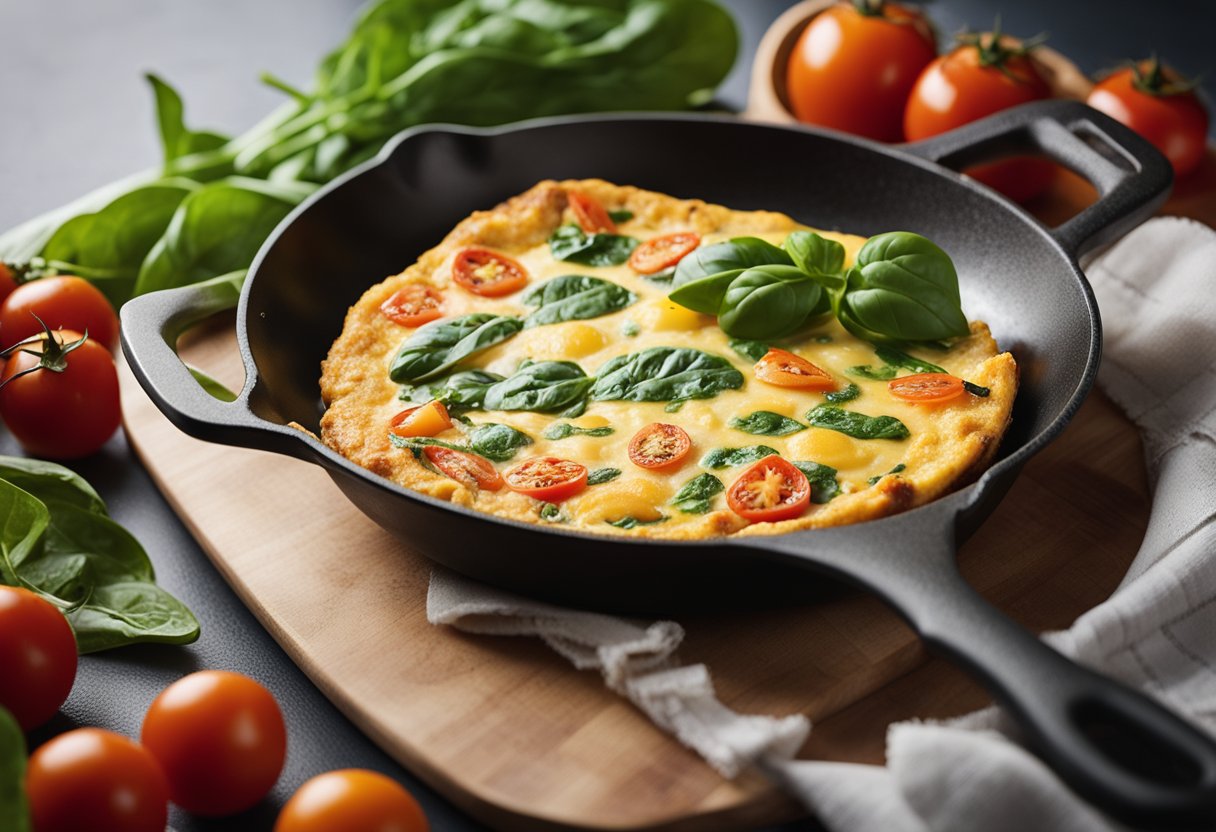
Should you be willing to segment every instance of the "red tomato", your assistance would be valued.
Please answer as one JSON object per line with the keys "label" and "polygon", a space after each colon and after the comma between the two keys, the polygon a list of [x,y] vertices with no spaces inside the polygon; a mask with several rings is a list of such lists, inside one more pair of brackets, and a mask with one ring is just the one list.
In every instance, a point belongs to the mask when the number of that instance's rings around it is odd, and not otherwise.
{"label": "red tomato", "polygon": [[96,287],[81,278],[72,276],[56,276],[37,279],[18,286],[4,301],[0,309],[0,348],[6,348],[44,331],[41,320],[52,330],[65,329],[88,333],[89,337],[112,352],[118,343],[119,326],[118,317],[107,299]]}
{"label": "red tomato", "polygon": [[274,827],[274,832],[416,832],[428,832],[429,825],[421,808],[413,797],[396,782],[376,772],[356,769],[347,769],[321,774],[305,782],[283,807]]}
{"label": "red tomato", "polygon": [[781,349],[771,348],[753,368],[757,380],[776,386],[822,391],[837,389],[837,384],[831,375],[802,357]]}
{"label": "red tomato", "polygon": [[564,501],[584,490],[587,485],[588,469],[579,463],[554,457],[537,457],[525,461],[506,472],[504,478],[508,487],[512,490],[541,501],[555,503]]}
{"label": "red tomato", "polygon": [[17,284],[15,276],[12,270],[7,264],[0,262],[0,304],[17,288]]}
{"label": "red tomato", "polygon": [[[55,459],[79,458],[95,453],[116,431],[121,421],[121,414],[117,371],[109,351],[91,337],[69,351],[59,346],[50,348],[45,335],[41,340],[13,353],[0,375],[0,415],[14,436],[31,455]],[[54,344],[70,346],[82,337],[77,333],[64,330],[54,333]],[[41,358],[26,351],[43,353],[41,361],[61,365],[61,372],[45,367],[20,375],[39,366]]]}
{"label": "red tomato", "polygon": [[39,747],[29,759],[26,787],[34,830],[42,832],[164,832],[168,815],[168,787],[161,769],[147,749],[118,734],[95,728],[81,728],[58,736]]}
{"label": "red tomato", "polygon": [[631,255],[628,262],[631,268],[641,274],[653,274],[676,265],[685,257],[700,245],[701,239],[699,235],[693,232],[679,232],[651,239],[638,246]]}
{"label": "red tomato", "polygon": [[895,398],[915,403],[939,403],[952,400],[962,395],[965,391],[962,379],[944,373],[921,373],[891,380],[888,384],[888,389]]}
{"label": "red tomato", "polygon": [[405,327],[419,327],[442,316],[443,294],[433,287],[415,283],[406,286],[396,292],[381,305],[381,312],[391,321]]}
{"label": "red tomato", "polygon": [[503,487],[504,481],[492,463],[479,455],[436,446],[428,446],[423,449],[423,453],[432,464],[447,476],[468,486],[491,491],[498,491]]}
{"label": "red tomato", "polygon": [[1155,59],[1114,72],[1097,84],[1091,92],[1086,103],[1114,118],[1144,136],[1169,159],[1177,176],[1182,177],[1197,168],[1205,153],[1209,118],[1191,85],[1183,81],[1178,74]]}
{"label": "red tomato", "polygon": [[749,467],[733,484],[727,494],[727,502],[732,511],[751,522],[775,522],[798,517],[804,513],[810,503],[811,489],[806,475],[792,464],[777,456],[768,456]]}
{"label": "red tomato", "polygon": [[870,8],[865,11],[852,3],[842,2],[816,15],[799,38],[789,59],[786,83],[787,96],[796,119],[886,142],[901,142],[904,104],[920,72],[937,54],[932,29],[920,12],[893,3],[861,4]]}
{"label": "red tomato", "polygon": [[444,404],[437,399],[425,404],[404,409],[393,417],[390,423],[390,432],[401,437],[432,437],[452,427],[452,421]]}
{"label": "red tomato", "polygon": [[259,683],[241,674],[223,671],[201,671],[188,675],[169,686],[155,699],[146,714],[141,731],[141,742],[159,763],[167,779],[171,800],[188,811],[205,816],[229,815],[253,807],[272,789],[282,769],[286,753],[286,731],[281,712],[273,696]]}
{"label": "red tomato", "polygon": [[567,195],[570,208],[582,230],[588,234],[604,232],[614,234],[618,233],[618,228],[602,205],[595,199],[577,191],[568,191]]}
{"label": "red tomato", "polygon": [[55,714],[70,693],[77,669],[77,647],[71,627],[59,609],[38,595],[25,589],[0,585],[0,705],[11,713],[23,730],[27,731],[44,723]]}
{"label": "red tomato", "polygon": [[[904,134],[910,142],[939,134],[1013,106],[1050,97],[1051,90],[1031,59],[1014,40],[985,33],[933,61],[920,76],[908,99],[904,117]],[[1016,157],[967,169],[963,172],[1016,201],[1024,202],[1043,192],[1051,182],[1055,169],[1052,163],[1038,157]]]}
{"label": "red tomato", "polygon": [[528,283],[528,273],[522,265],[510,257],[488,249],[477,247],[469,247],[458,253],[453,261],[453,280],[463,288],[475,294],[487,297],[500,297],[511,294],[523,288]]}
{"label": "red tomato", "polygon": [[691,451],[692,443],[687,433],[679,426],[661,423],[652,423],[639,431],[631,440],[628,447],[628,454],[631,462],[645,469],[661,469],[677,465],[685,459]]}

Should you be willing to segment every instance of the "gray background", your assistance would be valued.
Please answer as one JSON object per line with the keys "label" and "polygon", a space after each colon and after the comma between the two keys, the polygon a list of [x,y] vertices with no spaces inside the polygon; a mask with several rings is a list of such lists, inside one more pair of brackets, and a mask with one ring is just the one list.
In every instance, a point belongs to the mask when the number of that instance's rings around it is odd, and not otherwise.
{"label": "gray background", "polygon": [[[342,39],[360,2],[337,0],[0,0],[0,230],[59,205],[101,185],[158,163],[159,153],[149,94],[140,74],[153,69],[183,92],[190,126],[240,133],[279,103],[282,95],[256,82],[263,69],[306,88],[318,58]],[[272,690],[285,710],[290,738],[287,767],[274,792],[263,804],[236,818],[208,822],[175,811],[171,822],[178,830],[269,830],[280,805],[304,779],[329,769],[356,766],[377,769],[396,777],[419,797],[436,831],[481,828],[373,747],[295,667],[233,595],[160,496],[119,433],[100,454],[73,466],[96,486],[117,518],[144,543],[157,566],[160,582],[189,605],[203,622],[203,638],[187,648],[135,647],[82,659],[76,685],[61,715],[30,738],[33,745],[76,725],[98,725],[136,736],[144,710],[159,691],[179,676],[200,668],[229,668],[258,678]],[[1024,36],[1048,30],[1051,45],[1091,73],[1155,50],[1189,75],[1216,70],[1211,43],[1216,30],[1216,6],[1204,0],[1113,1],[1098,3],[1033,1],[1002,4],[988,0],[938,0],[927,8],[943,36],[964,28],[986,29],[1000,11],[1005,31]],[[732,0],[745,41],[741,59],[719,96],[725,105],[743,106],[750,53],[767,25],[790,0]],[[8,433],[0,433],[0,453],[20,453]]]}

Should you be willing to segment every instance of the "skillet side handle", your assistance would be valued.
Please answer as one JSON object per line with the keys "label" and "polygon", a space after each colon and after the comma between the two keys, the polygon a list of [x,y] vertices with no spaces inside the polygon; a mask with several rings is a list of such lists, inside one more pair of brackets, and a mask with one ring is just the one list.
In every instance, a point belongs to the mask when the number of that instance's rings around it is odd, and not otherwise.
{"label": "skillet side handle", "polygon": [[129,300],[120,311],[122,348],[131,370],[147,394],[171,422],[185,433],[206,441],[278,452],[301,458],[311,458],[302,432],[261,418],[250,409],[249,395],[256,378],[256,369],[246,355],[246,383],[234,402],[224,402],[205,391],[176,353],[175,344],[180,335],[193,325],[214,314],[235,307],[239,299],[240,280],[219,279],[180,288],[154,292]]}
{"label": "skillet side handle", "polygon": [[1120,237],[1150,217],[1167,198],[1174,176],[1169,162],[1148,141],[1115,120],[1079,102],[1062,100],[1031,103],[1010,109],[952,131],[919,142],[902,145],[904,151],[955,170],[1012,155],[1040,152],[1089,180],[1099,192],[1098,200],[1067,221],[1048,231],[1073,258]]}

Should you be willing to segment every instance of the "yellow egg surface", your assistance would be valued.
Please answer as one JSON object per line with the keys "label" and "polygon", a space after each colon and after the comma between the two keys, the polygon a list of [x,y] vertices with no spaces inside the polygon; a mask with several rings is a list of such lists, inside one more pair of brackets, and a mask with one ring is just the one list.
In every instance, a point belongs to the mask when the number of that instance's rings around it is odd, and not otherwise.
{"label": "yellow egg surface", "polygon": [[[629,217],[618,221],[619,233],[642,242],[681,231],[698,234],[702,246],[739,236],[756,236],[777,245],[802,226],[781,213],[741,211],[595,180],[543,182],[494,209],[474,213],[404,271],[369,289],[347,314],[343,330],[322,365],[322,441],[353,462],[408,488],[506,518],[603,534],[692,539],[733,534],[767,534],[860,522],[916,507],[972,481],[990,463],[1008,425],[1017,386],[1017,367],[1010,353],[1000,352],[985,323],[971,322],[971,334],[936,350],[909,349],[909,354],[990,391],[986,398],[969,393],[941,404],[914,404],[892,396],[887,381],[856,374],[856,366],[881,366],[873,345],[848,334],[831,315],[769,345],[797,354],[831,375],[839,390],[856,384],[858,396],[835,406],[869,416],[890,416],[908,428],[903,439],[861,439],[810,423],[809,412],[827,403],[824,392],[773,386],[755,378],[754,360],[735,350],[715,319],[668,301],[669,284],[638,273],[629,264],[590,266],[556,260],[548,241],[558,228],[576,223],[567,195],[576,190]],[[530,362],[573,362],[569,372],[594,380],[611,360],[653,348],[691,348],[726,361],[739,382],[708,397],[680,402],[585,399],[568,413],[449,405],[454,426],[427,439],[393,443],[388,429],[395,415],[428,399],[454,373],[478,370],[488,379],[513,379]],[[832,496],[811,502],[799,516],[774,522],[751,522],[730,509],[726,494],[749,465],[715,464],[711,451],[765,446],[789,462],[834,468]],[[517,332],[428,378],[397,383],[389,375],[402,345],[421,329],[476,312],[516,319]],[[420,451],[427,440],[470,451],[478,429],[493,424],[509,426],[522,443],[509,459],[487,460],[509,484],[496,489],[446,475]],[[615,283],[619,305],[608,311],[574,319],[538,323],[528,292],[569,274]],[[498,298],[476,294],[453,280],[455,261],[472,246],[512,257],[527,275],[526,287]],[[592,484],[543,500],[511,489],[513,468],[534,458],[555,458],[586,467]],[[692,448],[682,459],[661,468],[642,468],[631,460],[628,446],[637,433],[653,423],[676,425],[687,434]],[[441,294],[440,320],[418,327],[402,326],[381,312],[381,304],[410,283],[430,286]],[[787,433],[754,435],[734,424],[759,410],[784,418]],[[682,487],[701,475],[716,476],[723,488],[702,502],[673,502]],[[845,247],[847,267],[865,240],[853,235],[819,231]]]}

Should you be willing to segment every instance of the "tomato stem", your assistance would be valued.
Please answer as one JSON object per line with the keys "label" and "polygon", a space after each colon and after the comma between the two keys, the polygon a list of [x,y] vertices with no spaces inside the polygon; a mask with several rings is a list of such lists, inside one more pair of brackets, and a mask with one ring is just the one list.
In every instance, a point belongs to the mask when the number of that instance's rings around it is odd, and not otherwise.
{"label": "tomato stem", "polygon": [[884,12],[885,0],[853,0],[853,5],[858,14],[869,17],[880,17],[884,16]]}
{"label": "tomato stem", "polygon": [[[57,373],[63,373],[68,367],[66,356],[83,345],[89,338],[87,331],[77,340],[69,343],[61,343],[55,339],[54,334],[40,317],[31,312],[43,329],[43,334],[32,336],[0,352],[0,358],[7,359],[14,353],[19,351],[38,358],[38,364],[11,376],[0,383],[0,389],[15,379],[42,370],[47,370]],[[40,353],[23,347],[42,342],[43,348]]]}
{"label": "tomato stem", "polygon": [[995,68],[1007,77],[1018,83],[1026,83],[1028,79],[1014,74],[1007,65],[1010,59],[1029,55],[1031,51],[1045,43],[1048,37],[1048,33],[1042,32],[1032,37],[1018,40],[1018,45],[1013,46],[1003,42],[1003,34],[1001,30],[1001,19],[999,13],[995,18],[992,31],[987,33],[973,33],[965,31],[956,36],[956,42],[968,46],[973,46],[977,49],[979,66]]}
{"label": "tomato stem", "polygon": [[[1173,73],[1168,72],[1155,51],[1147,61],[1130,61],[1129,65],[1132,75],[1132,85],[1138,91],[1154,97],[1166,97],[1188,93],[1198,85],[1200,78],[1169,78]],[[1147,63],[1147,71],[1143,68]]]}

